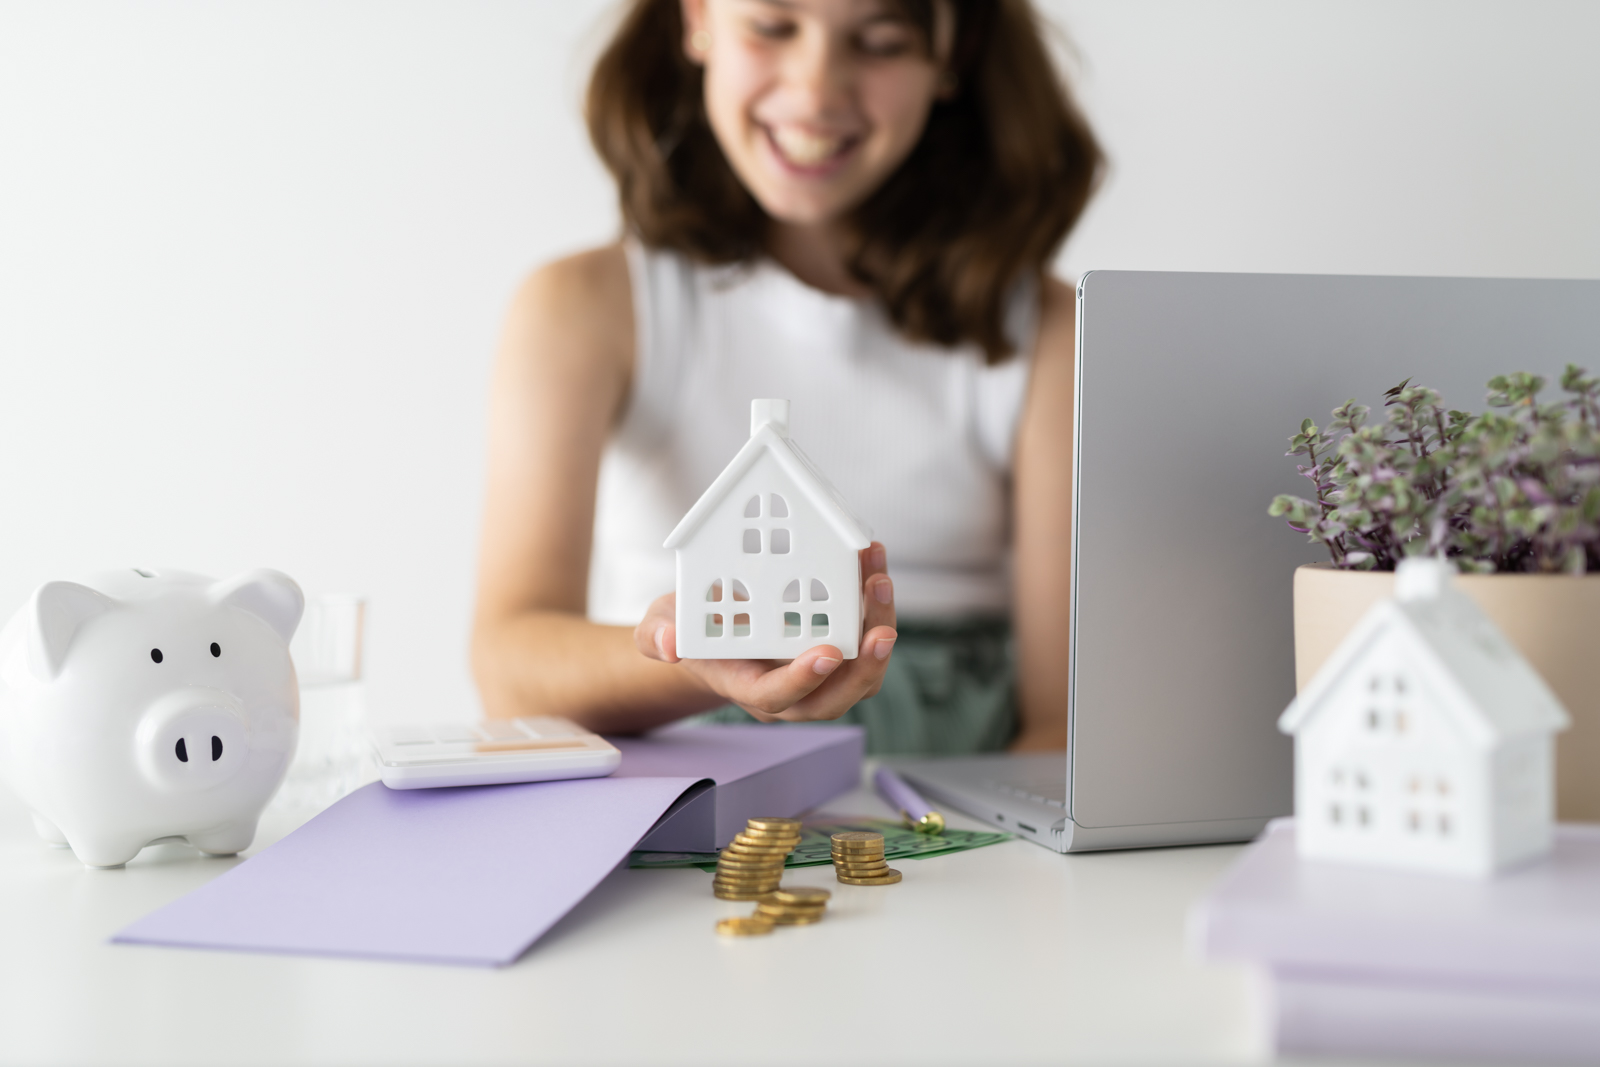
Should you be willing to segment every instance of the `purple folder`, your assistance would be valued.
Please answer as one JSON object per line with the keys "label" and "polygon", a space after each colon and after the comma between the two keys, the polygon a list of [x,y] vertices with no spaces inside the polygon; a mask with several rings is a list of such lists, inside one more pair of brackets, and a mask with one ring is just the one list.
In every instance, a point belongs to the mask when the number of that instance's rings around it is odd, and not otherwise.
{"label": "purple folder", "polygon": [[651,851],[711,852],[726,846],[752,815],[797,815],[859,785],[865,738],[860,727],[831,725],[779,726],[753,724],[674,727],[640,738],[611,738],[624,755],[614,777],[697,775],[709,780],[688,791],[636,847]]}
{"label": "purple folder", "polygon": [[682,728],[621,742],[623,765],[609,778],[494,786],[392,791],[376,782],[344,798],[274,845],[117,934],[113,941],[186,947],[317,954],[493,966],[512,963],[618,865],[658,823],[676,827],[662,840],[703,841],[719,836],[722,826],[757,815],[793,815],[857,784],[862,736],[856,727],[712,726]]}

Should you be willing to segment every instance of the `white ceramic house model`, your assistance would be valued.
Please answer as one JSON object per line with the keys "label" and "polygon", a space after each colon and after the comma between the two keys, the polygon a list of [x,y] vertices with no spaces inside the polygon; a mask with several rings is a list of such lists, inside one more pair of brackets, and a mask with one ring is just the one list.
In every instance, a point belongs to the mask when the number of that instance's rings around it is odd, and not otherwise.
{"label": "white ceramic house model", "polygon": [[1296,836],[1300,856],[1481,877],[1546,853],[1551,846],[1554,798],[1554,733],[1568,725],[1567,714],[1541,678],[1470,598],[1453,585],[1453,565],[1437,560],[1404,560],[1397,571],[1394,597],[1371,608],[1280,718],[1279,727],[1295,737]]}
{"label": "white ceramic house model", "polygon": [[788,400],[754,400],[751,407],[751,437],[668,537],[664,546],[676,551],[677,653],[683,659],[791,658],[819,644],[834,644],[848,660],[857,657],[863,613],[858,552],[870,545],[869,532],[847,507],[836,490],[788,436]]}

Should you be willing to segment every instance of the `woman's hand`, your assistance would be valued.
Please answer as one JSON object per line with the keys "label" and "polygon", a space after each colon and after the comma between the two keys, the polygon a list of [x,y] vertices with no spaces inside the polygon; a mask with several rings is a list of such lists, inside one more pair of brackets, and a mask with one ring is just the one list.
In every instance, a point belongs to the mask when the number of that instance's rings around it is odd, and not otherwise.
{"label": "woman's hand", "polygon": [[828,720],[842,716],[855,702],[878,693],[897,634],[892,582],[886,572],[886,553],[882,544],[874,542],[859,554],[863,576],[864,630],[857,659],[845,662],[838,647],[825,644],[811,648],[791,661],[759,660],[680,660],[676,654],[675,593],[657,598],[635,631],[635,644],[646,657],[668,663],[679,663],[713,691],[762,722]]}

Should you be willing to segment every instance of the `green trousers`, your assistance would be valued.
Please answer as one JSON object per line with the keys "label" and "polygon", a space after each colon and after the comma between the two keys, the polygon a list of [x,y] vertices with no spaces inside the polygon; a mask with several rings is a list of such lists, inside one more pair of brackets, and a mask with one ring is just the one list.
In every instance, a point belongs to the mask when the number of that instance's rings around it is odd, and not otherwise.
{"label": "green trousers", "polygon": [[[898,636],[880,692],[855,704],[843,717],[831,721],[864,726],[868,755],[959,755],[1003,750],[1014,737],[1018,724],[1015,684],[1015,663],[1008,620],[981,619],[949,623],[898,622]],[[755,721],[739,707],[729,705],[695,716],[691,721],[705,723],[750,723]]]}

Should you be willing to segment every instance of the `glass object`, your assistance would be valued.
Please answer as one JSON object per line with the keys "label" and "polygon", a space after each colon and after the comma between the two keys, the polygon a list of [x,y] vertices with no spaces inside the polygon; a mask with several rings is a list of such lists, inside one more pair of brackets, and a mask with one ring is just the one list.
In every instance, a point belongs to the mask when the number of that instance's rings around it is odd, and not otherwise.
{"label": "glass object", "polygon": [[363,651],[366,603],[363,597],[345,595],[308,596],[305,613],[290,645],[300,688],[300,731],[296,754],[273,805],[293,809],[318,811],[377,777],[377,770],[364,727]]}

